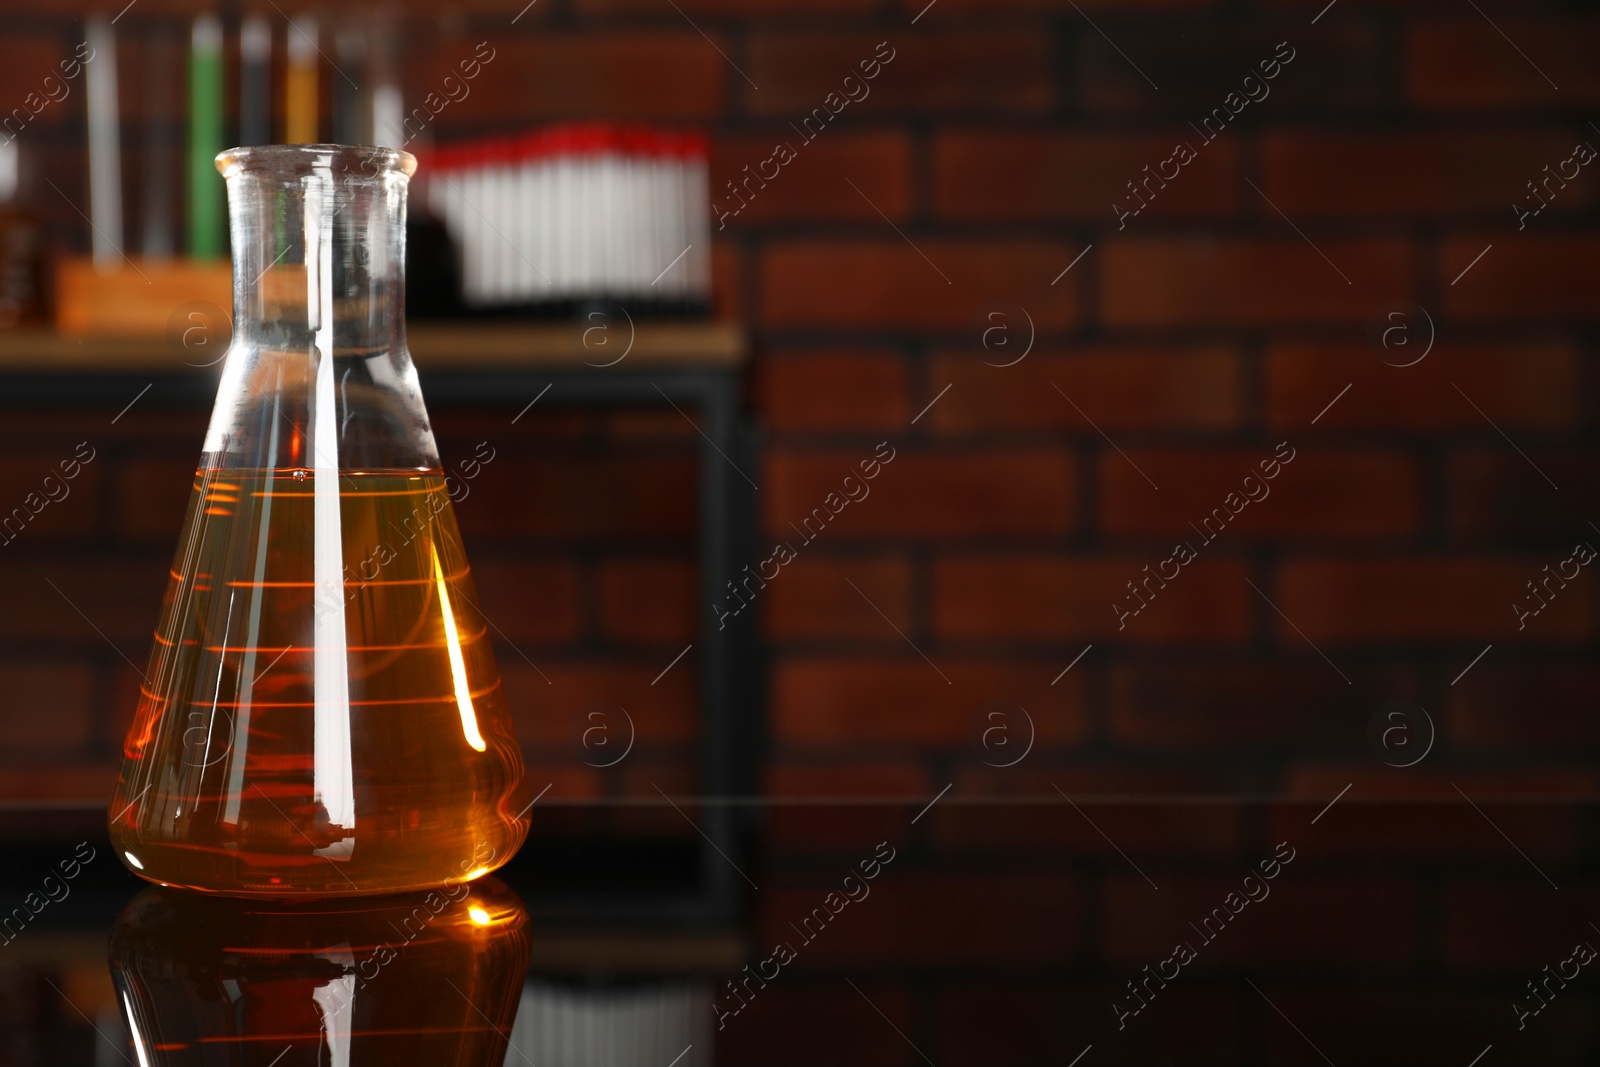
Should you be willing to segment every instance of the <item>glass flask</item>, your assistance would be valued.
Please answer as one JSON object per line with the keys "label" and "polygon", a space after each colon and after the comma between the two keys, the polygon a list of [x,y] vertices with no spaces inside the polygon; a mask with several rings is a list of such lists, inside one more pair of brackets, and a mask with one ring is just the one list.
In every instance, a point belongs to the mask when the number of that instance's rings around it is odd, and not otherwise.
{"label": "glass flask", "polygon": [[278,145],[231,150],[217,157],[228,188],[233,253],[234,329],[110,810],[110,839],[133,872],[162,884],[247,896],[276,897],[384,893],[468,881],[506,863],[526,836],[528,801],[522,761],[403,329],[406,186],[416,161],[404,151],[332,145]]}
{"label": "glass flask", "polygon": [[325,901],[259,902],[149,887],[125,907],[111,934],[110,961],[113,982],[139,1067],[391,1067],[396,1064],[469,1067],[503,1063],[532,949],[528,915],[517,896],[493,876],[481,881],[398,895]]}

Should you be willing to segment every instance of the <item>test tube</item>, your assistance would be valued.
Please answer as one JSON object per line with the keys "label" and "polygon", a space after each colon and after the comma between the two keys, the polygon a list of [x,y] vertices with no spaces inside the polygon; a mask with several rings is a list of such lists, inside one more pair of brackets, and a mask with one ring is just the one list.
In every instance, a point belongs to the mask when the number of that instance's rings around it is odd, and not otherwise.
{"label": "test tube", "polygon": [[215,168],[215,157],[223,148],[223,89],[222,26],[216,15],[204,14],[195,19],[192,30],[189,70],[188,251],[190,256],[199,259],[215,258],[222,254],[224,245],[224,185]]}
{"label": "test tube", "polygon": [[624,179],[619,140],[613,127],[597,127],[594,143],[593,163],[596,175],[593,231],[591,241],[595,255],[595,275],[589,295],[611,296],[620,289],[619,280],[626,267],[623,258],[622,240],[628,221],[624,191]]}
{"label": "test tube", "polygon": [[494,243],[495,295],[499,304],[513,304],[517,297],[517,276],[523,260],[522,246],[516,241],[521,228],[515,141],[502,137],[494,141],[492,152],[493,193],[490,217],[495,223],[492,239]]}
{"label": "test tube", "polygon": [[555,158],[552,147],[553,142],[548,132],[541,132],[533,138],[532,158],[533,246],[534,250],[533,260],[540,272],[537,277],[536,302],[547,302],[555,299],[556,252],[555,229]]}
{"label": "test tube", "polygon": [[177,109],[177,83],[182,69],[178,62],[178,41],[164,29],[155,29],[148,35],[146,71],[147,112],[144,130],[142,254],[149,259],[160,260],[172,257],[176,247],[173,205],[175,180],[179,171],[175,132]]}
{"label": "test tube", "polygon": [[372,94],[371,115],[373,145],[398,149],[406,147],[407,134],[404,125],[404,105],[398,77],[398,29],[389,11],[381,11],[373,20],[370,37]]}
{"label": "test tube", "polygon": [[709,302],[711,293],[711,256],[709,147],[706,134],[694,131],[686,136],[684,172],[685,184],[682,200],[686,229],[686,242],[693,246],[685,259],[685,291],[689,299],[702,303]]}
{"label": "test tube", "polygon": [[575,252],[577,224],[575,187],[577,180],[571,128],[562,128],[552,132],[552,182],[549,214],[553,233],[552,288],[554,297],[562,300],[575,292]]}
{"label": "test tube", "polygon": [[270,77],[272,34],[270,22],[263,15],[249,15],[241,23],[240,44],[241,67],[240,76],[240,143],[244,146],[266,145],[272,142],[271,118]]}
{"label": "test tube", "polygon": [[515,142],[513,166],[514,198],[516,205],[516,223],[511,235],[522,253],[514,265],[513,297],[517,303],[531,303],[537,299],[540,287],[538,272],[541,268],[538,256],[538,224],[536,194],[536,135],[524,135]]}
{"label": "test tube", "polygon": [[[674,133],[662,133],[658,163],[661,180],[656,199],[657,229],[668,260],[682,253],[690,242],[684,205],[686,182],[685,137]],[[687,290],[688,262],[681,262],[659,282],[664,300],[676,300]],[[688,259],[692,251],[683,258]]]}
{"label": "test tube", "polygon": [[86,65],[90,171],[90,208],[93,260],[99,270],[109,270],[119,265],[122,255],[120,247],[123,225],[119,133],[117,71],[114,29],[104,16],[94,16],[87,23],[87,42],[95,61]]}
{"label": "test tube", "polygon": [[285,123],[284,138],[286,143],[318,143],[318,25],[314,14],[301,14],[291,19],[286,39],[287,64],[285,75]]}
{"label": "test tube", "polygon": [[[365,28],[359,21],[348,19],[341,22],[334,34],[334,45],[338,69],[330,82],[333,98],[333,139],[335,143],[357,145],[374,143],[371,128],[372,110],[363,91],[347,72],[363,72],[367,61],[367,42]],[[362,75],[363,83],[368,80]]]}

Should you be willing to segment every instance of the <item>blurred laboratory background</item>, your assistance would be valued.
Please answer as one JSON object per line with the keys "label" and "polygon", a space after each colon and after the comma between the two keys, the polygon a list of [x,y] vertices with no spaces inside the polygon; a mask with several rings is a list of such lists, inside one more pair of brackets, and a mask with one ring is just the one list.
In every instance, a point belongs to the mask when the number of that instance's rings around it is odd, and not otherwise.
{"label": "blurred laboratory background", "polygon": [[1482,0],[413,0],[385,5],[135,0],[104,5],[0,3],[0,1066],[134,1063],[137,1043],[106,966],[113,923],[120,967],[187,976],[160,932],[176,928],[109,851],[104,819],[231,325],[227,214],[214,154],[236,144],[321,141],[397,146],[417,155],[407,235],[410,341],[537,799],[528,846],[498,875],[527,908],[507,965],[528,961],[507,1064],[1027,1065],[1591,1062],[1600,1046],[1600,992],[1575,946],[1600,942],[1595,548],[1600,542],[1596,385],[1600,14],[1588,0]]}

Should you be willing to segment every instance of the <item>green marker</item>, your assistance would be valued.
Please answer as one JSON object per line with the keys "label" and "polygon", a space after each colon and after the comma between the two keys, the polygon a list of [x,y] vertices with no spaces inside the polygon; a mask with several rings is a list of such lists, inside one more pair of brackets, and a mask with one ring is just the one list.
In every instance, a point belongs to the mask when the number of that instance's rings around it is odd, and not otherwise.
{"label": "green marker", "polygon": [[193,25],[189,73],[188,223],[187,244],[189,255],[196,259],[212,259],[222,256],[224,248],[224,182],[215,167],[215,156],[223,150],[223,90],[222,29],[217,16],[208,14],[197,17]]}

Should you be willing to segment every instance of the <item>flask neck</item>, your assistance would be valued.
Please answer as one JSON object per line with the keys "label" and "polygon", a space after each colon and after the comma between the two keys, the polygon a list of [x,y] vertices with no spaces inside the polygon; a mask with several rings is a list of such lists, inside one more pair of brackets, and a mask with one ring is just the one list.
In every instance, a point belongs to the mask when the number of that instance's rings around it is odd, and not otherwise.
{"label": "flask neck", "polygon": [[390,149],[327,145],[276,145],[235,149],[218,156],[218,166],[227,180],[233,250],[234,329],[202,458],[202,466],[327,472],[436,469],[438,456],[404,334],[405,193],[415,162],[410,155]]}
{"label": "flask neck", "polygon": [[310,145],[305,151],[227,170],[233,261],[235,343],[282,352],[304,351],[309,358],[364,357],[404,351],[404,272],[407,171],[360,149],[331,146],[319,153]]}

